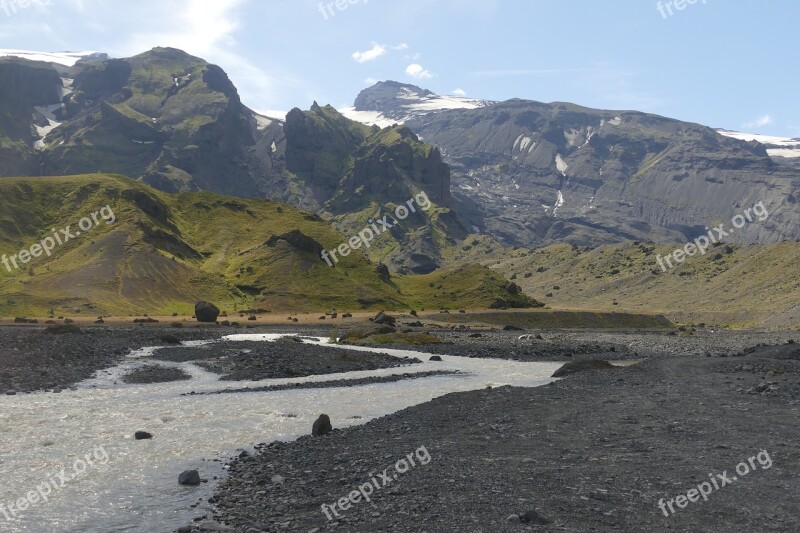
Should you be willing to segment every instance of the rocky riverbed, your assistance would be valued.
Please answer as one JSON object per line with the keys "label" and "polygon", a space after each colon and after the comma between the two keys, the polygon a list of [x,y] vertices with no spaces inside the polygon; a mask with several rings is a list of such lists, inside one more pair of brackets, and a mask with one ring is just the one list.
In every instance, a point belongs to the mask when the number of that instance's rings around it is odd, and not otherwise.
{"label": "rocky riverbed", "polygon": [[[594,342],[625,338],[641,352],[651,345],[650,357],[636,365],[579,373],[544,387],[529,389],[508,387],[448,395],[359,426],[317,438],[308,436],[294,442],[263,444],[256,455],[237,458],[230,465],[230,477],[219,486],[214,498],[217,522],[240,532],[271,531],[477,531],[486,532],[545,531],[800,531],[797,496],[800,485],[800,425],[796,424],[800,413],[800,349],[782,335],[721,335],[712,341],[701,336],[667,339],[661,354],[656,354],[658,338],[581,334]],[[697,502],[698,486],[712,479],[723,485]],[[410,466],[408,456],[424,447],[431,461]],[[775,348],[744,349],[779,337],[784,340]],[[368,503],[357,490],[373,484]],[[495,350],[507,349],[511,339],[497,343]]]}
{"label": "rocky riverbed", "polygon": [[[349,429],[336,429],[327,435],[259,445],[255,454],[243,453],[230,460],[228,477],[213,480],[217,493],[198,501],[196,520],[182,531],[488,531],[725,531],[800,531],[796,495],[800,486],[800,425],[800,348],[800,334],[707,331],[637,332],[607,331],[431,331],[447,344],[415,347],[424,352],[448,355],[530,361],[618,360],[637,364],[580,372],[546,386],[531,389],[505,387],[450,394]],[[16,393],[44,390],[59,391],[128,359],[130,352],[146,346],[166,346],[127,377],[144,385],[187,377],[174,367],[190,361],[225,378],[244,381],[412,366],[416,361],[289,340],[272,343],[219,341],[222,336],[237,333],[276,333],[290,328],[164,327],[89,327],[79,334],[50,335],[37,328],[0,328],[0,388]],[[440,376],[435,367],[432,371],[351,379],[233,388],[254,393],[337,387],[358,396],[360,387]],[[745,468],[749,471],[697,501],[680,500],[704,482]],[[297,328],[296,334],[327,338],[328,330]],[[216,340],[210,345],[176,347],[181,341]],[[369,501],[351,493],[372,483]]]}

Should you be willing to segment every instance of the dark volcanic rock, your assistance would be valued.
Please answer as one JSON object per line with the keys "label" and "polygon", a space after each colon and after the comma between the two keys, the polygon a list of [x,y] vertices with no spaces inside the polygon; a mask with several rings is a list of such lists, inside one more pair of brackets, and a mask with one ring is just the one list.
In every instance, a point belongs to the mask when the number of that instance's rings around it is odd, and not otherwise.
{"label": "dark volcanic rock", "polygon": [[381,311],[371,320],[375,324],[392,326],[393,328],[396,324],[396,319],[386,314],[385,312]]}
{"label": "dark volcanic rock", "polygon": [[143,431],[137,431],[135,434],[135,440],[149,440],[153,438],[153,435],[147,432]]}
{"label": "dark volcanic rock", "polygon": [[190,380],[191,376],[186,372],[179,368],[173,368],[156,365],[150,365],[133,370],[122,377],[124,382],[130,384],[141,384],[164,383],[178,381]]}
{"label": "dark volcanic rock", "polygon": [[560,368],[554,373],[552,377],[562,377],[588,370],[601,369],[610,369],[615,367],[610,362],[602,360],[584,360],[580,361],[571,361]]}
{"label": "dark volcanic rock", "polygon": [[204,301],[199,301],[195,306],[195,315],[198,322],[211,323],[215,323],[221,311],[212,303]]}
{"label": "dark volcanic rock", "polygon": [[266,243],[267,246],[274,247],[279,241],[284,241],[298,250],[311,253],[319,257],[324,248],[321,244],[312,238],[306,235],[299,230],[293,230],[285,234],[272,236]]}
{"label": "dark volcanic rock", "polygon": [[535,511],[529,511],[520,516],[520,521],[523,523],[530,523],[536,525],[546,525],[552,522]]}
{"label": "dark volcanic rock", "polygon": [[73,324],[65,324],[61,325],[56,325],[47,327],[43,333],[55,335],[70,334],[79,334],[83,331],[77,326]]}
{"label": "dark volcanic rock", "polygon": [[316,437],[324,436],[329,433],[333,430],[329,416],[323,413],[314,423],[312,429],[312,435]]}
{"label": "dark volcanic rock", "polygon": [[198,470],[188,470],[181,473],[178,480],[179,484],[189,486],[195,486],[200,484],[201,482]]}

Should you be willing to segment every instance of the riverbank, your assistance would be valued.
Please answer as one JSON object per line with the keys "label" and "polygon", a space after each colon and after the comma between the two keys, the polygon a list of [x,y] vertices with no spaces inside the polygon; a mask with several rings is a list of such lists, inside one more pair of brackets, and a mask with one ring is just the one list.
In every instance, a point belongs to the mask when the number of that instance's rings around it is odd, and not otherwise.
{"label": "riverbank", "polygon": [[[486,532],[547,531],[800,531],[797,496],[800,488],[800,425],[800,348],[787,344],[734,357],[662,357],[604,371],[587,371],[540,388],[503,388],[451,394],[382,418],[319,438],[303,437],[294,442],[264,445],[256,456],[237,459],[230,466],[230,477],[220,485],[214,497],[218,519],[237,531],[482,531]],[[394,480],[395,463],[422,447],[430,454],[430,463],[412,466]],[[707,500],[687,501],[685,495],[695,498],[699,484],[712,479],[737,479],[710,492]],[[374,478],[380,487],[372,492],[369,502],[346,503],[351,492]],[[545,517],[547,525],[520,522],[519,516],[532,512],[526,518]],[[379,476],[388,467],[388,484]]]}

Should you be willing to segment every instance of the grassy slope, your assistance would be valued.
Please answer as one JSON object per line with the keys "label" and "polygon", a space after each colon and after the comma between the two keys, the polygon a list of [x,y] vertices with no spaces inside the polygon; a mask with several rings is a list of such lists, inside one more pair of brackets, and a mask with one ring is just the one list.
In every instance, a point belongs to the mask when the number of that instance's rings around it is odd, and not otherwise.
{"label": "grassy slope", "polygon": [[[79,219],[110,204],[118,220],[112,225],[103,224],[56,249],[53,257],[33,259],[24,269],[10,273],[0,265],[0,315],[44,315],[52,308],[55,314],[73,314],[77,308],[86,314],[150,314],[191,313],[195,300],[208,299],[229,310],[258,307],[276,310],[301,311],[379,309],[408,309],[409,305],[432,308],[446,304],[455,307],[487,307],[497,298],[508,297],[503,288],[506,282],[489,270],[476,267],[438,274],[460,291],[444,301],[440,295],[412,279],[394,278],[388,282],[381,279],[374,267],[362,254],[352,254],[330,269],[314,252],[301,250],[283,241],[267,246],[268,239],[296,229],[331,250],[346,238],[320,219],[286,205],[268,201],[234,199],[210,193],[165,194],[120,176],[88,176],[0,179],[0,254],[15,254],[50,234],[51,228],[59,229],[71,224],[74,232]],[[478,286],[478,293],[461,290]]]}
{"label": "grassy slope", "polygon": [[538,250],[519,249],[506,251],[488,239],[482,237],[476,239],[452,256],[453,261],[480,261],[518,283],[528,294],[532,294],[552,308],[663,314],[675,321],[714,324],[738,328],[747,327],[792,328],[800,326],[800,244],[791,242],[774,245],[724,245],[709,251],[708,255],[689,258],[680,266],[665,273],[656,265],[656,256],[670,254],[678,245],[633,244],[604,246],[595,250],[558,245]]}

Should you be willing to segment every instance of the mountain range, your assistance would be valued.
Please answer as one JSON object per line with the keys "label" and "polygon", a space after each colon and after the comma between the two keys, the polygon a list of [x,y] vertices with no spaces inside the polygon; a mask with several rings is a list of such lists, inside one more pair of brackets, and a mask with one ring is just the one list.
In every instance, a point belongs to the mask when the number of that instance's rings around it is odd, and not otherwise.
{"label": "mountain range", "polygon": [[[78,182],[61,176],[125,176],[177,198],[163,197],[161,203],[182,202],[180,195],[212,193],[241,199],[215,199],[214,203],[248,207],[250,199],[285,203],[313,214],[319,222],[332,225],[342,242],[424,192],[432,206],[397,222],[365,252],[371,264],[383,263],[393,275],[435,275],[445,266],[465,268],[477,262],[507,274],[514,247],[535,248],[563,244],[591,249],[622,243],[684,243],[760,203],[770,215],[727,236],[725,242],[770,245],[800,238],[800,141],[742,134],[635,111],[596,110],[567,103],[514,99],[503,102],[437,94],[417,86],[390,81],[380,82],[358,94],[353,106],[340,110],[313,102],[308,109],[294,108],[284,116],[267,116],[247,107],[223,69],[177,49],[157,48],[133,57],[118,59],[96,52],[50,54],[0,50],[0,184],[24,190],[24,177],[52,176],[47,191],[61,180],[76,187]],[[14,247],[34,232],[20,229],[8,213],[2,222]],[[196,268],[206,272],[203,247],[171,244],[155,251],[192,248]],[[196,238],[192,230],[172,223],[167,241]],[[489,239],[492,257],[480,258],[464,252]],[[300,224],[269,233],[274,237],[296,231],[310,238],[312,231]],[[265,296],[267,282],[241,284]],[[213,217],[226,217],[228,211],[212,208]],[[375,301],[401,304],[383,295]],[[359,297],[345,300],[354,306]]]}

